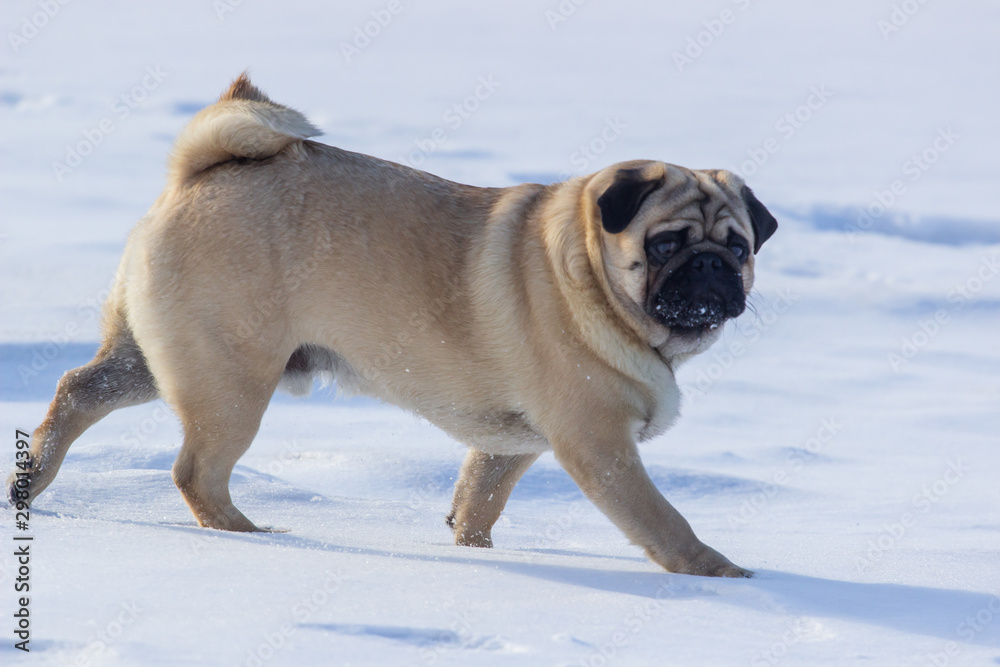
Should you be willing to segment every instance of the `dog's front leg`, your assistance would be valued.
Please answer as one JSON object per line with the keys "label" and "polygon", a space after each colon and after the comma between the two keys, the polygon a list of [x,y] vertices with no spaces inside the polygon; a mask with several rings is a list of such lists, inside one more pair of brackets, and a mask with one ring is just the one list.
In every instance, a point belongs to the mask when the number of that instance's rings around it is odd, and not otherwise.
{"label": "dog's front leg", "polygon": [[626,535],[632,542],[644,548],[650,559],[672,572],[704,576],[751,577],[753,572],[738,567],[721,554],[700,541],[684,518],[663,496],[651,481],[639,457],[635,444],[625,437],[603,439],[591,433],[584,437],[552,441],[556,457],[582,490]]}

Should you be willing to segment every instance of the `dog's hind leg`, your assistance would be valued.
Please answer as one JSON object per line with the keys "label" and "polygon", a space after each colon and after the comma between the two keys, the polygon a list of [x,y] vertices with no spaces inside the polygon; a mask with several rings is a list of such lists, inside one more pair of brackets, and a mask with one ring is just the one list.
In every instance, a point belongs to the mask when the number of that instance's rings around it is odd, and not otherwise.
{"label": "dog's hind leg", "polygon": [[257,432],[263,415],[285,367],[290,351],[282,355],[267,354],[262,350],[232,349],[215,336],[204,334],[186,344],[173,346],[174,353],[164,356],[157,354],[155,368],[166,398],[180,418],[184,432],[183,445],[173,467],[173,479],[200,526],[224,530],[249,532],[260,530],[234,506],[229,491],[229,481],[234,466],[249,447]]}
{"label": "dog's hind leg", "polygon": [[454,529],[455,544],[463,546],[492,547],[491,529],[499,517],[516,483],[538,457],[538,454],[502,455],[493,455],[470,449],[461,470],[455,489],[452,512],[447,518],[447,523]]}
{"label": "dog's hind leg", "polygon": [[53,481],[71,444],[89,427],[116,409],[145,403],[157,397],[157,389],[144,357],[122,317],[115,315],[109,328],[111,332],[89,364],[65,373],[58,383],[57,391],[44,420],[31,436],[30,458],[18,461],[18,466],[8,480],[8,498],[13,504],[20,500],[30,502]]}

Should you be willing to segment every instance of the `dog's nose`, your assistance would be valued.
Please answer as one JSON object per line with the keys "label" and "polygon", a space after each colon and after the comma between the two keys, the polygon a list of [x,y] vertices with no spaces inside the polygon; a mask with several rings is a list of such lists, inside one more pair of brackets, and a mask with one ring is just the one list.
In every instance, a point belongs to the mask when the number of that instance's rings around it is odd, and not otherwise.
{"label": "dog's nose", "polygon": [[692,268],[696,273],[707,274],[720,270],[722,267],[722,259],[713,253],[703,253],[696,256],[692,260]]}

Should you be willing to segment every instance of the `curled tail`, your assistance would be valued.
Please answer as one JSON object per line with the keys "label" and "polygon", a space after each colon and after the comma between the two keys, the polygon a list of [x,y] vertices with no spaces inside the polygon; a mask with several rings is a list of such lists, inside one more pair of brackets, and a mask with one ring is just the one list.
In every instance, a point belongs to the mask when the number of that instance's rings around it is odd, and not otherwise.
{"label": "curled tail", "polygon": [[244,72],[232,84],[216,103],[200,111],[181,132],[177,139],[168,164],[168,179],[172,185],[179,186],[193,176],[215,165],[237,158],[263,159],[275,155],[286,147],[309,137],[321,134],[301,113],[272,101],[252,83]]}

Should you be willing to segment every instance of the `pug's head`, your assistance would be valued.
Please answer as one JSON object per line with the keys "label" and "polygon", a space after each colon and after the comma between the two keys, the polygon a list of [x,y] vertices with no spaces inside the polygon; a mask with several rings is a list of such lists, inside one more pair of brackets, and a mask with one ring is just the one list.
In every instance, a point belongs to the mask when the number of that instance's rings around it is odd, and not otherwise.
{"label": "pug's head", "polygon": [[754,259],[762,244],[775,232],[778,223],[738,176],[724,170],[691,170],[659,162],[637,161],[615,165],[594,175],[586,189],[592,216],[590,244],[597,245],[607,283],[614,295],[613,300],[639,324],[653,346],[677,354],[699,351],[716,339],[725,321],[743,313],[754,278]]}

